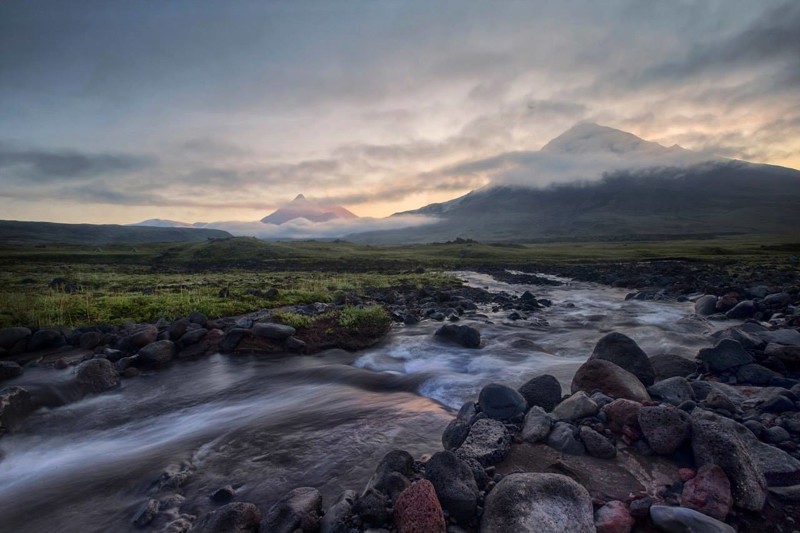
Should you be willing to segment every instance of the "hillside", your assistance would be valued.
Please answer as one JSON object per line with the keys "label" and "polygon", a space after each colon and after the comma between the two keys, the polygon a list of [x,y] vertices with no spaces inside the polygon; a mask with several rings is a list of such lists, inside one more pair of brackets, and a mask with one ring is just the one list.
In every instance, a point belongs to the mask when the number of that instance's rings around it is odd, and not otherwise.
{"label": "hillside", "polygon": [[113,225],[67,224],[44,222],[0,221],[0,242],[12,244],[45,244],[49,243],[70,244],[102,245],[113,244],[138,244],[164,242],[193,242],[232,237],[227,231],[179,227],[156,227]]}

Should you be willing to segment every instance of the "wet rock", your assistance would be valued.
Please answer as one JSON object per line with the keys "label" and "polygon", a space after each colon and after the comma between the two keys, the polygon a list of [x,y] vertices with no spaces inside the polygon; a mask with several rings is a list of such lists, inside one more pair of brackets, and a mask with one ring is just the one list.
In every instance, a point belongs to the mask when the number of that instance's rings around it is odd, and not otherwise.
{"label": "wet rock", "polygon": [[730,398],[718,390],[714,389],[707,395],[703,403],[707,409],[724,410],[732,413],[736,413],[736,406]]}
{"label": "wet rock", "polygon": [[527,405],[525,400],[522,395],[513,389],[501,384],[492,383],[487,385],[480,391],[478,403],[482,412],[491,418],[498,420],[508,420],[523,415],[527,409]]}
{"label": "wet rock", "polygon": [[557,422],[550,433],[547,440],[547,445],[564,453],[572,455],[581,455],[585,453],[586,449],[583,443],[577,437],[577,428],[566,422]]}
{"label": "wet rock", "polygon": [[660,455],[672,455],[690,435],[691,425],[689,416],[684,412],[669,405],[642,407],[638,417],[639,424],[645,437],[653,450]]}
{"label": "wet rock", "polygon": [[735,529],[725,523],[708,516],[692,509],[680,507],[669,507],[661,505],[653,505],[650,509],[650,517],[658,529],[666,533],[736,533]]}
{"label": "wet rock", "polygon": [[322,497],[317,489],[310,487],[300,487],[291,491],[275,503],[266,514],[261,525],[262,530],[277,533],[292,533],[298,529],[305,531],[318,531],[321,514]]}
{"label": "wet rock", "polygon": [[455,325],[449,324],[441,327],[435,332],[435,336],[446,339],[461,345],[467,348],[479,348],[481,340],[480,334],[478,330],[472,327],[463,325]]}
{"label": "wet rock", "polygon": [[253,335],[273,340],[284,340],[295,335],[297,331],[292,327],[284,324],[268,323],[257,323],[253,325],[252,331]]}
{"label": "wet rock", "polygon": [[24,370],[20,365],[13,361],[0,361],[0,381],[11,379],[19,376],[23,374]]}
{"label": "wet rock", "polygon": [[765,348],[764,354],[769,357],[775,357],[791,368],[797,368],[800,364],[800,346],[794,346],[775,343],[770,343]]}
{"label": "wet rock", "polygon": [[466,402],[461,408],[455,419],[448,424],[442,435],[442,443],[445,450],[453,450],[459,447],[465,441],[470,429],[470,423],[476,414],[475,404],[472,402]]}
{"label": "wet rock", "polygon": [[595,531],[593,511],[591,499],[586,489],[568,477],[556,474],[518,473],[505,476],[490,493],[486,499],[485,507],[481,522],[481,531],[495,532],[538,533],[544,531],[550,532],[591,533]]}
{"label": "wet rock", "polygon": [[523,428],[521,434],[523,440],[533,443],[540,442],[546,439],[550,432],[553,422],[553,418],[540,407],[536,406],[531,408],[525,416]]}
{"label": "wet rock", "polygon": [[633,426],[638,424],[638,419],[639,413],[642,408],[642,404],[631,400],[623,399],[617,399],[602,408],[602,412],[606,415],[611,429],[616,432],[621,432],[623,427],[628,426]]}
{"label": "wet rock", "polygon": [[653,399],[660,400],[676,406],[688,400],[695,400],[694,392],[690,384],[684,377],[676,376],[677,377],[668,378],[658,382],[646,389]]}
{"label": "wet rock", "polygon": [[788,397],[777,394],[764,401],[760,406],[760,410],[764,412],[773,413],[781,413],[789,411],[796,411],[796,405]]}
{"label": "wet rock", "polygon": [[79,347],[82,349],[89,350],[93,349],[102,343],[104,336],[103,334],[97,331],[89,331],[80,335],[79,340]]}
{"label": "wet rock", "polygon": [[242,328],[233,328],[227,332],[219,344],[220,351],[224,353],[230,353],[236,350],[241,341],[249,334],[249,330]]}
{"label": "wet rock", "polygon": [[0,436],[17,428],[25,418],[36,409],[29,391],[21,387],[14,386],[0,389]]}
{"label": "wet rock", "polygon": [[649,512],[650,508],[653,504],[653,500],[650,496],[645,496],[645,497],[634,500],[631,502],[629,507],[631,516],[635,518],[644,518],[649,516]]}
{"label": "wet rock", "polygon": [[625,335],[617,332],[611,332],[600,339],[594,349],[590,359],[601,359],[615,364],[636,376],[646,386],[652,385],[655,380],[655,374],[649,359],[646,354],[632,339]]}
{"label": "wet rock", "polygon": [[730,483],[725,473],[719,466],[712,464],[706,464],[699,469],[695,477],[685,482],[680,500],[682,506],[694,509],[719,520],[724,521],[731,509],[733,502]]}
{"label": "wet rock", "polygon": [[32,333],[30,329],[23,327],[11,327],[0,329],[0,348],[11,351],[16,346],[21,343],[26,344],[28,339],[31,337]]}
{"label": "wet rock", "polygon": [[152,522],[157,514],[159,509],[159,501],[155,499],[149,499],[136,513],[132,521],[133,525],[138,528],[144,528]]}
{"label": "wet rock", "polygon": [[194,311],[189,313],[188,317],[189,322],[200,325],[201,327],[205,327],[209,319],[202,313],[198,311]]}
{"label": "wet rock", "polygon": [[697,365],[694,361],[678,355],[670,354],[661,354],[649,358],[655,374],[656,382],[673,377],[685,377],[696,372]]}
{"label": "wet rock", "polygon": [[140,365],[150,367],[159,367],[169,363],[174,357],[177,349],[174,342],[167,340],[161,340],[150,344],[140,349],[138,355]]}
{"label": "wet rock", "polygon": [[745,300],[736,304],[733,308],[726,312],[726,317],[730,319],[745,319],[753,317],[757,311],[757,307],[752,300]]}
{"label": "wet rock", "polygon": [[535,406],[539,406],[549,413],[562,400],[562,389],[558,380],[553,375],[544,374],[533,378],[521,386],[518,391],[525,399],[529,408]]}
{"label": "wet rock", "polygon": [[786,306],[792,303],[792,299],[791,295],[785,292],[781,292],[779,293],[773,293],[768,295],[764,297],[763,302],[765,306],[772,308],[781,308]]}
{"label": "wet rock", "polygon": [[738,382],[762,386],[767,386],[773,378],[781,378],[780,374],[759,364],[751,363],[743,366],[738,369],[736,374]]}
{"label": "wet rock", "polygon": [[113,364],[106,359],[101,358],[87,361],[78,366],[76,374],[76,381],[81,389],[86,394],[95,393],[99,393],[117,386],[120,380],[119,376]]}
{"label": "wet rock", "polygon": [[131,352],[135,352],[141,348],[158,340],[159,331],[155,326],[147,325],[135,332],[121,339],[118,343],[118,348],[124,351]]}
{"label": "wet rock", "polygon": [[597,533],[630,533],[635,523],[634,519],[623,502],[618,500],[614,500],[607,503],[600,508],[595,512],[595,525]]}
{"label": "wet rock", "polygon": [[61,331],[54,329],[40,329],[33,334],[28,342],[27,349],[29,351],[34,351],[61,346],[65,344],[66,342]]}
{"label": "wet rock", "polygon": [[778,444],[787,441],[791,439],[790,433],[783,428],[779,426],[773,426],[773,427],[766,429],[762,437],[763,441],[772,444]]}
{"label": "wet rock", "polygon": [[232,502],[214,511],[207,514],[192,530],[201,533],[258,533],[261,527],[261,513],[257,506],[251,503],[239,502]]}
{"label": "wet rock", "polygon": [[370,488],[358,499],[353,506],[353,512],[359,516],[366,523],[373,526],[380,526],[388,522],[389,516],[387,509],[388,501],[385,495],[379,491]]}
{"label": "wet rock", "polygon": [[306,343],[296,337],[292,336],[287,338],[285,342],[286,349],[292,352],[299,353],[304,353],[306,349]]}
{"label": "wet rock", "polygon": [[555,418],[561,420],[575,420],[589,416],[593,416],[598,413],[598,406],[583,390],[575,393],[561,402],[553,409],[552,413]]}
{"label": "wet rock", "polygon": [[503,424],[497,420],[489,419],[479,419],[471,426],[468,436],[460,447],[455,452],[460,459],[474,459],[484,466],[487,466],[501,462],[511,448],[511,436]]}
{"label": "wet rock", "polygon": [[208,330],[201,328],[196,328],[196,329],[188,331],[180,337],[178,343],[181,347],[185,347],[193,345],[199,342],[203,339],[208,335]]}
{"label": "wet rock", "polygon": [[224,504],[229,502],[235,497],[236,493],[235,489],[231,485],[227,485],[218,489],[211,494],[210,499],[215,502]]}
{"label": "wet rock", "polygon": [[767,483],[761,469],[754,459],[749,445],[746,439],[748,435],[753,439],[752,433],[745,427],[733,421],[706,411],[696,409],[691,416],[692,434],[692,448],[696,464],[700,466],[707,464],[715,464],[721,467],[731,483],[731,489],[735,504],[742,509],[758,512],[762,510],[765,501]]}
{"label": "wet rock", "polygon": [[411,476],[414,463],[413,457],[407,452],[403,450],[392,450],[385,455],[377,467],[373,475],[368,482],[366,489],[374,489],[379,491],[388,496],[395,496],[404,490],[411,482],[407,479]]}
{"label": "wet rock", "polygon": [[651,399],[644,386],[635,375],[631,374],[615,364],[601,359],[590,359],[579,368],[573,378],[571,389],[573,393],[580,391],[591,393],[598,390],[614,398],[622,398],[637,401],[646,401]]}
{"label": "wet rock", "polygon": [[604,459],[610,459],[616,456],[617,452],[615,446],[605,437],[596,431],[586,426],[582,426],[579,432],[580,438],[584,445],[588,454],[591,456]]}
{"label": "wet rock", "polygon": [[441,505],[449,514],[461,523],[468,523],[475,515],[478,501],[479,491],[471,468],[453,453],[445,451],[434,454],[425,466],[425,476],[432,484]]}
{"label": "wet rock", "polygon": [[339,496],[334,504],[329,507],[320,521],[320,533],[349,533],[350,529],[349,522],[353,514],[353,505],[357,498],[355,491],[350,490],[346,490]]}
{"label": "wet rock", "polygon": [[434,488],[430,481],[424,479],[414,483],[402,492],[395,503],[393,514],[398,533],[445,533],[446,525],[443,513]]}
{"label": "wet rock", "polygon": [[190,322],[188,318],[182,318],[177,320],[176,320],[169,325],[167,329],[167,333],[169,337],[169,340],[177,341],[187,332]]}
{"label": "wet rock", "polygon": [[723,339],[715,344],[714,348],[705,348],[700,350],[696,358],[701,361],[709,371],[716,373],[721,373],[734,368],[753,362],[753,358],[747,353],[739,342],[728,339]]}
{"label": "wet rock", "polygon": [[698,299],[695,303],[695,313],[700,316],[709,316],[715,314],[717,310],[716,309],[717,297],[712,295],[704,295]]}
{"label": "wet rock", "polygon": [[800,462],[786,452],[774,446],[759,441],[748,431],[742,435],[750,455],[764,477],[768,486],[773,487],[800,484]]}

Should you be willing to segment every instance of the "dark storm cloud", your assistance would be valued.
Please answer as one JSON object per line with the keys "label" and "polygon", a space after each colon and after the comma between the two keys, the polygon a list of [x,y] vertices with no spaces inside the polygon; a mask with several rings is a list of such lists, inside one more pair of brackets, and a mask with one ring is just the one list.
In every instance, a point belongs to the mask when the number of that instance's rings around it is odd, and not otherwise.
{"label": "dark storm cloud", "polygon": [[34,183],[47,183],[65,180],[86,179],[127,174],[152,167],[157,163],[153,157],[123,154],[93,154],[67,150],[55,151],[19,148],[12,145],[0,143],[0,178],[18,181],[30,181]]}

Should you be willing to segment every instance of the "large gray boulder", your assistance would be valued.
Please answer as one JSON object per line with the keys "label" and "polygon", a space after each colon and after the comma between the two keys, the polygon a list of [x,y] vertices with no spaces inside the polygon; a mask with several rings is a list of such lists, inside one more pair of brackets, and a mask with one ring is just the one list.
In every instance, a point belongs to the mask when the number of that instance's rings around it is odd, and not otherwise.
{"label": "large gray boulder", "polygon": [[701,466],[707,464],[716,464],[722,468],[731,483],[731,489],[735,505],[749,511],[760,512],[763,508],[767,493],[767,482],[758,464],[754,458],[748,440],[753,434],[744,426],[724,417],[696,408],[691,416],[692,438],[692,448],[696,465]]}
{"label": "large gray boulder", "polygon": [[695,313],[700,316],[709,316],[716,313],[716,309],[717,297],[713,295],[704,295],[698,299],[695,303]]}
{"label": "large gray boulder", "polygon": [[523,396],[515,390],[507,386],[495,383],[489,383],[480,391],[478,403],[482,412],[491,418],[498,420],[507,420],[515,418],[524,414],[527,409],[527,403]]}
{"label": "large gray boulder", "polygon": [[24,347],[30,337],[31,337],[32,333],[30,329],[23,327],[10,327],[6,328],[0,329],[0,348],[7,350],[12,350],[15,346],[19,344]]}
{"label": "large gray boulder", "polygon": [[562,389],[559,381],[553,375],[544,374],[533,378],[521,386],[518,391],[525,399],[529,407],[538,406],[549,412],[562,400]]}
{"label": "large gray boulder", "polygon": [[689,416],[684,412],[670,405],[659,405],[657,406],[645,406],[639,412],[638,421],[644,435],[653,450],[660,455],[672,455],[690,435],[691,425]]}
{"label": "large gray boulder", "polygon": [[611,332],[600,339],[595,346],[590,359],[602,359],[613,363],[633,374],[646,386],[652,385],[655,380],[655,374],[647,354],[629,336],[616,332]]}
{"label": "large gray boulder", "polygon": [[474,402],[465,402],[460,409],[456,417],[448,425],[445,429],[442,435],[442,443],[445,450],[453,450],[459,447],[466,438],[469,433],[471,423],[476,414],[476,408]]}
{"label": "large gray boulder", "polygon": [[143,366],[156,367],[162,366],[168,363],[174,358],[176,351],[176,345],[172,341],[166,340],[161,340],[149,344],[139,350],[138,355],[139,364]]}
{"label": "large gray boulder", "polygon": [[254,336],[261,337],[273,340],[284,340],[296,334],[295,328],[287,325],[272,323],[257,323],[253,325],[252,331]]}
{"label": "large gray boulder", "polygon": [[610,459],[616,456],[617,452],[615,446],[604,436],[587,426],[581,426],[579,433],[581,440],[584,444],[588,454],[594,457],[606,459]]}
{"label": "large gray boulder", "polygon": [[660,354],[649,358],[655,373],[656,381],[678,376],[685,377],[696,372],[697,365],[694,361],[676,354]]}
{"label": "large gray boulder", "polygon": [[479,331],[473,327],[462,325],[455,325],[449,324],[441,327],[435,332],[435,336],[454,342],[468,348],[480,348],[481,339]]}
{"label": "large gray boulder", "polygon": [[623,398],[640,402],[651,400],[645,387],[637,377],[614,363],[601,359],[590,359],[576,371],[571,386],[572,393],[584,391],[590,394],[597,390],[615,399]]}
{"label": "large gray boulder", "polygon": [[292,533],[299,529],[303,531],[318,531],[322,509],[322,497],[317,489],[310,487],[300,487],[291,491],[275,503],[266,514],[261,525],[261,530],[273,533]]}
{"label": "large gray boulder", "polygon": [[476,421],[471,427],[468,435],[464,442],[455,452],[458,457],[465,460],[474,459],[484,466],[488,466],[501,462],[509,452],[511,445],[511,435],[502,423],[496,420],[485,418]]}
{"label": "large gray boulder", "polygon": [[599,411],[597,404],[583,391],[578,391],[558,404],[552,411],[553,417],[560,420],[576,420],[587,417],[596,415]]}
{"label": "large gray boulder", "polygon": [[109,360],[102,358],[97,358],[85,362],[78,366],[76,373],[76,381],[79,387],[84,394],[100,393],[111,388],[115,387],[119,384],[120,378],[113,364]]}
{"label": "large gray boulder", "polygon": [[509,475],[502,479],[486,498],[485,507],[480,526],[481,531],[492,532],[538,533],[545,531],[549,533],[595,533],[592,501],[586,489],[568,477],[558,474],[526,473],[517,473]]}
{"label": "large gray boulder", "polygon": [[677,376],[662,380],[647,388],[648,392],[653,399],[660,400],[677,406],[686,401],[695,399],[694,392],[688,380],[683,377]]}
{"label": "large gray boulder", "polygon": [[549,434],[553,424],[553,418],[540,407],[536,406],[531,408],[525,416],[523,428],[521,434],[522,439],[527,442],[534,443],[540,442],[545,440]]}
{"label": "large gray boulder", "polygon": [[720,373],[753,362],[752,356],[746,352],[740,343],[734,340],[728,339],[723,339],[716,343],[714,347],[701,349],[696,358],[701,361],[710,372]]}
{"label": "large gray boulder", "polygon": [[469,523],[475,515],[478,501],[479,490],[470,467],[451,452],[445,451],[434,454],[425,466],[425,477],[432,483],[442,508],[462,523]]}
{"label": "large gray boulder", "polygon": [[667,533],[737,533],[734,528],[725,523],[692,509],[681,507],[671,507],[660,505],[653,505],[650,509],[650,516],[654,523],[660,531]]}

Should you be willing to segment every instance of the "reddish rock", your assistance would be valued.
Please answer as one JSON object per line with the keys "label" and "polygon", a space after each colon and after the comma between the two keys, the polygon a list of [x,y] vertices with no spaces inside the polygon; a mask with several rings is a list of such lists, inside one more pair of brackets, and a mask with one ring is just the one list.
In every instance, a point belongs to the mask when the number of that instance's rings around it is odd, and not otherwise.
{"label": "reddish rock", "polygon": [[638,415],[643,405],[638,402],[625,399],[618,399],[602,407],[602,412],[606,414],[611,430],[617,432],[621,432],[624,426],[636,426],[638,419]]}
{"label": "reddish rock", "polygon": [[717,300],[716,307],[717,312],[726,312],[736,306],[739,302],[739,294],[736,292],[729,292],[722,296]]}
{"label": "reddish rock", "polygon": [[599,391],[613,398],[623,398],[636,401],[651,400],[647,390],[638,377],[613,363],[602,359],[590,359],[579,368],[572,379],[571,390],[573,394],[579,391],[583,391],[589,394]]}
{"label": "reddish rock", "polygon": [[442,509],[437,498],[434,487],[430,481],[422,480],[412,484],[401,493],[394,506],[394,521],[399,533],[446,533],[446,524]]}
{"label": "reddish rock", "polygon": [[696,474],[695,471],[689,468],[682,468],[678,470],[678,475],[681,481],[685,482],[690,480],[695,477]]}
{"label": "reddish rock", "polygon": [[699,511],[723,522],[730,511],[733,501],[730,483],[725,473],[719,466],[712,464],[706,464],[699,469],[696,476],[685,483],[681,497],[681,505]]}
{"label": "reddish rock", "polygon": [[597,533],[630,533],[634,524],[635,520],[630,514],[625,504],[621,501],[615,500],[607,503],[595,512],[595,525]]}
{"label": "reddish rock", "polygon": [[63,357],[58,359],[57,359],[54,364],[54,368],[59,369],[64,369],[68,368],[70,364],[68,359]]}

